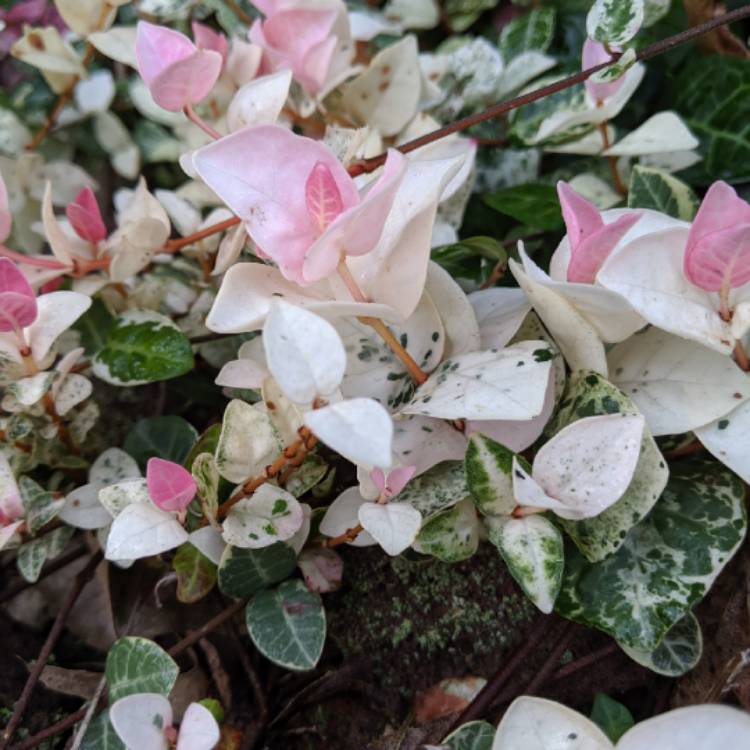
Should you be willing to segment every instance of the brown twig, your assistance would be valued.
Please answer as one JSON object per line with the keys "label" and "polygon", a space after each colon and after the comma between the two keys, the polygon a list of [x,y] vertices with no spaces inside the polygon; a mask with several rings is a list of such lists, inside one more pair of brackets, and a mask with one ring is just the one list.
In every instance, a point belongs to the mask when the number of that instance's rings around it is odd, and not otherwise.
{"label": "brown twig", "polygon": [[0,750],[6,748],[19,726],[37,683],[53,649],[62,633],[67,618],[75,603],[92,576],[104,556],[101,550],[92,555],[86,566],[78,573],[56,617],[52,627],[30,672],[20,697],[16,703],[11,717],[2,734],[0,742]]}
{"label": "brown twig", "polygon": [[700,453],[705,450],[703,444],[698,440],[693,440],[695,441],[679,447],[671,451],[667,451],[663,454],[665,459],[670,460],[694,455]]}
{"label": "brown twig", "polygon": [[329,548],[333,548],[352,541],[364,530],[362,524],[358,524],[355,526],[348,529],[340,535],[329,539],[324,542],[325,546]]}
{"label": "brown twig", "polygon": [[207,227],[201,230],[177,239],[168,240],[162,249],[162,252],[169,253],[174,253],[186,246],[237,225],[241,222],[240,218],[235,216]]}
{"label": "brown twig", "polygon": [[[623,182],[619,171],[617,157],[608,155],[606,157],[612,177],[614,186],[617,192],[622,196],[627,196],[628,190]],[[611,145],[608,129],[608,121],[598,124],[598,129],[602,137],[603,149],[605,151],[609,149]]]}
{"label": "brown twig", "polygon": [[555,682],[569,677],[599,661],[607,657],[616,653],[622,653],[616,642],[612,641],[605,646],[595,651],[589,653],[561,667],[551,676],[550,681]]}
{"label": "brown twig", "polygon": [[540,689],[552,674],[559,666],[561,658],[567,649],[574,634],[575,624],[569,621],[564,623],[560,629],[556,632],[550,640],[555,641],[555,646],[541,667],[526,687],[520,694],[533,695]]}

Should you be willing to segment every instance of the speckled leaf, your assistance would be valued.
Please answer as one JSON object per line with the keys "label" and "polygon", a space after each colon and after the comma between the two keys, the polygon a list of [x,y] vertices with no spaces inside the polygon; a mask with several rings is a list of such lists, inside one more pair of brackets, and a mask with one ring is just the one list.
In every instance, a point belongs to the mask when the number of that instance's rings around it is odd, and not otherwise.
{"label": "speckled leaf", "polygon": [[25,513],[25,517],[29,532],[33,535],[60,512],[64,505],[64,499],[55,499],[52,493],[48,492],[27,476],[21,476],[18,480],[18,487]]}
{"label": "speckled leaf", "polygon": [[[485,515],[496,517],[508,516],[517,504],[514,498],[511,470],[515,453],[500,443],[486,436],[476,433],[470,437],[464,463],[467,484],[477,508]],[[525,469],[530,473],[532,469],[523,458],[518,456]]]}
{"label": "speckled leaf", "polygon": [[408,502],[422,514],[423,522],[426,522],[438,513],[456,504],[469,495],[463,463],[458,461],[445,461],[438,464],[423,474],[411,480],[398,496],[399,501]]}
{"label": "speckled leaf", "polygon": [[209,453],[200,453],[192,463],[191,472],[196,484],[201,506],[207,517],[211,518],[215,516],[218,505],[218,489],[220,477],[214,456]]}
{"label": "speckled leaf", "polygon": [[292,547],[282,542],[278,542],[270,546],[258,550],[244,549],[228,546],[225,550],[220,562],[218,572],[218,586],[224,594],[238,598],[248,597],[265,587],[283,580],[291,574],[296,564],[296,556]]}
{"label": "speckled leaf", "polygon": [[556,606],[561,615],[608,632],[622,645],[642,650],[653,650],[673,625],[702,598],[744,538],[747,523],[744,505],[744,485],[733,473],[715,463],[686,461],[676,464],[664,493],[648,517],[632,529],[617,552],[601,562],[591,564],[570,544],[566,549],[566,564],[562,587]]}
{"label": "speckled leaf", "polygon": [[535,605],[544,613],[551,613],[561,585],[564,565],[564,547],[562,534],[553,523],[541,515],[535,514],[518,519],[512,518],[503,519],[495,518],[488,519],[488,531],[490,540],[497,548],[508,566],[509,571]]}
{"label": "speckled leaf", "polygon": [[285,489],[297,498],[299,498],[321,482],[322,482],[329,470],[329,464],[321,457],[316,454],[309,454],[305,459],[301,465],[292,472],[286,480]]}
{"label": "speckled leaf", "polygon": [[177,575],[177,600],[184,603],[196,602],[204,597],[213,589],[217,579],[217,567],[192,544],[188,543],[178,548],[172,561],[172,565]]}
{"label": "speckled leaf", "polygon": [[695,215],[698,207],[698,200],[690,186],[673,176],[659,169],[638,165],[634,165],[631,173],[628,194],[628,208],[646,208],[656,210],[678,219],[691,221]]}
{"label": "speckled leaf", "polygon": [[447,746],[450,750],[491,750],[496,727],[484,721],[471,721],[459,727],[445,738],[443,744]]}
{"label": "speckled leaf", "polygon": [[556,8],[535,8],[530,11],[512,20],[503,27],[499,42],[499,48],[506,62],[519,54],[532,50],[544,52],[548,49],[554,36],[556,16]]}
{"label": "speckled leaf", "polygon": [[53,559],[63,551],[75,532],[75,528],[64,526],[20,546],[17,553],[17,567],[24,579],[31,583],[36,582],[43,566],[46,561]]}
{"label": "speckled leaf", "polygon": [[117,386],[132,386],[177,377],[192,370],[194,363],[192,348],[188,339],[170,318],[151,311],[133,310],[125,313],[117,318],[104,346],[96,355],[93,361],[93,371],[100,379]]}
{"label": "speckled leaf", "polygon": [[641,650],[619,644],[624,652],[632,659],[638,663],[659,674],[671,677],[678,677],[689,671],[696,666],[701,657],[703,648],[703,638],[700,625],[693,612],[689,612],[669,629],[657,647],[651,651]]}
{"label": "speckled leaf", "polygon": [[[561,520],[563,527],[586,557],[593,562],[603,559],[617,550],[623,542],[628,531],[646,515],[659,497],[667,481],[669,474],[667,466],[649,430],[645,426],[642,440],[640,456],[631,482],[623,496],[613,505],[595,517],[574,522]],[[582,371],[573,375],[568,383],[557,414],[548,427],[547,433],[550,437],[575,420],[590,416],[621,413],[634,416],[639,413],[627,397],[598,373]]]}
{"label": "speckled leaf", "polygon": [[138,693],[158,693],[162,695],[169,695],[176,681],[179,671],[177,664],[162,648],[152,641],[142,637],[123,637],[116,641],[110,649],[106,661],[106,675],[109,698],[112,703],[126,696]]}
{"label": "speckled leaf", "polygon": [[107,708],[94,717],[85,734],[80,746],[81,750],[126,750],[126,747],[117,735],[109,720],[109,713]]}
{"label": "speckled leaf", "polygon": [[629,47],[616,62],[597,72],[590,76],[591,81],[597,83],[609,83],[615,81],[623,76],[637,61],[636,51]]}
{"label": "speckled leaf", "polygon": [[290,580],[280,584],[277,588],[259,592],[246,607],[246,624],[253,643],[264,656],[279,666],[295,671],[307,671],[315,667],[322,653],[326,631],[326,619],[321,597],[316,593],[310,592],[301,580]]}
{"label": "speckled leaf", "polygon": [[414,549],[421,553],[430,555],[448,563],[455,563],[470,557],[477,551],[479,540],[479,522],[474,505],[468,497],[456,505],[432,517],[422,528],[413,545]]}
{"label": "speckled leaf", "polygon": [[644,0],[595,0],[587,16],[586,23],[587,36],[597,41],[615,46],[622,45],[634,37],[643,23],[645,10],[644,5]]}

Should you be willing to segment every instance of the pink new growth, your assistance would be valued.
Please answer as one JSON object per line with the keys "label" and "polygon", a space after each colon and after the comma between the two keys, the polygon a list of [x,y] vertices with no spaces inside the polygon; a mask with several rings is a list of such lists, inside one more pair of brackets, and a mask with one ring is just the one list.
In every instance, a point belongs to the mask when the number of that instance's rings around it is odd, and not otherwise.
{"label": "pink new growth", "polygon": [[406,168],[406,158],[394,149],[390,151],[380,177],[360,193],[353,180],[332,152],[321,142],[297,135],[280,126],[259,126],[239,131],[201,149],[194,155],[194,163],[200,176],[245,223],[249,233],[264,256],[273,260],[286,278],[301,284],[313,283],[329,276],[345,255],[364,255],[376,248]]}
{"label": "pink new growth", "polygon": [[20,334],[21,330],[34,322],[37,316],[37,308],[36,295],[23,274],[18,269],[12,261],[6,258],[0,258],[0,332],[14,331]]}
{"label": "pink new growth", "polygon": [[223,34],[214,30],[210,27],[197,21],[192,21],[191,28],[193,33],[193,37],[198,48],[202,50],[212,50],[218,53],[222,56],[222,60],[226,61],[228,53],[228,42],[227,37]]}
{"label": "pink new growth", "polygon": [[600,268],[617,244],[641,217],[640,212],[632,212],[620,217],[610,224],[605,224],[597,208],[581,196],[564,182],[560,181],[557,186],[563,216],[567,229],[567,234],[570,247],[570,260],[567,271],[567,281],[572,282],[593,284]]}
{"label": "pink new growth", "polygon": [[168,28],[141,21],[137,25],[136,52],[139,72],[157,104],[170,111],[180,111],[203,100],[210,92],[219,77],[223,62],[222,54],[212,49],[200,49],[184,35]]}
{"label": "pink new growth", "polygon": [[197,486],[191,474],[179,464],[155,457],[148,460],[146,477],[148,490],[153,502],[161,509],[167,511],[182,511],[190,504],[197,491]]}
{"label": "pink new growth", "polygon": [[750,205],[739,197],[733,188],[723,181],[713,183],[706,194],[690,229],[684,259],[684,272],[689,281],[704,290],[722,293],[722,300],[726,300],[730,289],[745,285],[750,279]]}
{"label": "pink new growth", "polygon": [[399,494],[413,476],[416,470],[416,466],[401,466],[390,471],[386,476],[380,467],[373,469],[370,475],[373,482],[383,496],[389,499]]}
{"label": "pink new growth", "polygon": [[78,236],[90,243],[97,244],[107,237],[107,231],[104,223],[93,191],[89,187],[85,187],[79,192],[74,201],[66,207],[66,215],[72,227]]}
{"label": "pink new growth", "polygon": [[[609,61],[613,58],[606,49],[604,45],[591,39],[587,38],[584,44],[582,54],[582,69],[584,70]],[[584,83],[587,92],[595,102],[601,103],[612,96],[620,89],[624,82],[624,77],[623,76],[610,83],[598,83],[587,79]],[[613,51],[619,52],[619,48],[613,48]]]}

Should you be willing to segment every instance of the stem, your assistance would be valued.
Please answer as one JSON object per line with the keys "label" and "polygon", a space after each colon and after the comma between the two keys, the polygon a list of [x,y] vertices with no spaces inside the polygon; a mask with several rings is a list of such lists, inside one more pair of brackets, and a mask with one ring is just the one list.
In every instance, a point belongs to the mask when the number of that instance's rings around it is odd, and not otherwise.
{"label": "stem", "polygon": [[730,279],[726,278],[723,283],[719,292],[719,297],[720,307],[719,312],[721,319],[725,322],[729,322],[732,320],[733,312],[729,302],[730,288],[731,290]]}
{"label": "stem", "polygon": [[[617,157],[613,156],[606,156],[612,176],[615,188],[620,195],[627,196],[628,191],[621,178],[617,163]],[[609,121],[605,121],[597,126],[602,137],[603,145],[603,150],[608,150],[611,144],[607,127]]]}
{"label": "stem", "polygon": [[750,360],[741,340],[736,340],[733,353],[734,359],[738,366],[745,372],[750,372]]}
{"label": "stem", "polygon": [[209,226],[199,231],[178,239],[169,240],[164,244],[163,252],[170,253],[174,253],[186,246],[199,241],[214,234],[224,231],[240,223],[241,219],[238,217],[233,217]]}
{"label": "stem", "polygon": [[336,537],[331,538],[325,541],[325,546],[329,548],[333,548],[352,541],[364,530],[362,524],[357,524],[357,525],[347,530],[342,534]]}
{"label": "stem", "polygon": [[68,267],[56,259],[42,257],[40,258],[28,256],[1,245],[0,246],[0,256],[8,258],[18,263],[43,268],[49,268],[62,270]]}
{"label": "stem", "polygon": [[[419,386],[426,381],[428,377],[383,321],[378,318],[366,316],[357,318],[360,322],[373,328],[404,365],[415,383]],[[339,276],[349,291],[354,300],[361,303],[365,303],[369,301],[360,288],[347,265],[343,256],[337,268]]]}
{"label": "stem", "polygon": [[[620,53],[615,53],[612,59],[572,75],[566,78],[528,93],[494,105],[481,112],[468,116],[399,146],[398,150],[404,153],[408,153],[456,132],[462,131],[479,123],[489,120],[583,82],[596,72],[609,66],[620,57]],[[669,37],[646,47],[638,52],[636,59],[642,61],[655,57],[724,25],[750,17],[750,4],[716,17],[704,23]],[[349,174],[353,176],[374,171],[385,162],[387,152],[377,156],[352,164],[349,169]]]}
{"label": "stem", "polygon": [[191,105],[186,105],[183,110],[186,116],[195,124],[199,127],[213,139],[218,140],[222,137],[220,133],[203,120],[193,109]]}

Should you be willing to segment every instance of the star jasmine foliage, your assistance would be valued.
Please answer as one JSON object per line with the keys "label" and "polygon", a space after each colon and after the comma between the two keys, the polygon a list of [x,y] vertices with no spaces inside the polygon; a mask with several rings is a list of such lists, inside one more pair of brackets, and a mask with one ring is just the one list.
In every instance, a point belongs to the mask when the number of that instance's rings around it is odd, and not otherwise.
{"label": "star jasmine foliage", "polygon": [[[69,745],[87,750],[211,750],[216,747],[391,747],[394,737],[433,750],[670,750],[750,747],[750,715],[727,705],[688,705],[697,694],[749,706],[742,681],[749,645],[727,625],[746,586],[747,485],[750,481],[750,147],[748,132],[750,8],[738,7],[722,23],[720,4],[661,0],[506,0],[240,0],[231,3],[164,0],[28,0],[0,4],[0,477],[0,538],[13,636],[58,617],[4,731],[3,742],[17,748],[35,683],[88,701],[87,708],[23,742],[29,749],[75,726]],[[669,701],[680,708],[635,722],[668,694],[661,687],[693,671]],[[387,725],[359,719],[351,693],[387,710]],[[521,695],[532,673],[529,693],[546,694],[546,680],[592,718],[547,699]],[[630,686],[660,692],[630,706]],[[610,656],[592,680],[582,669]],[[509,707],[493,725],[497,700]]]}

